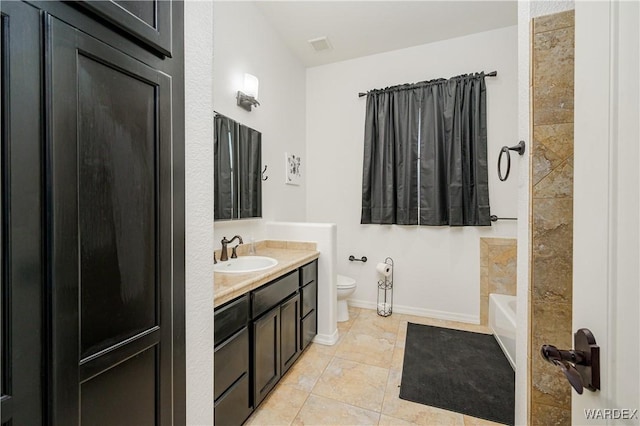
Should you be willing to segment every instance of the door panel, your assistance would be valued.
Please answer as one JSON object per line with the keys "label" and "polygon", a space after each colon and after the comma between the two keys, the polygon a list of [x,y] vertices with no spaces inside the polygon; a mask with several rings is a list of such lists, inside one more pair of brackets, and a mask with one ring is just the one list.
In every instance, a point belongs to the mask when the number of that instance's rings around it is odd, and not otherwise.
{"label": "door panel", "polygon": [[300,295],[296,294],[292,297],[282,303],[280,311],[281,331],[280,335],[281,343],[281,376],[285,373],[297,359],[300,353],[299,341],[300,335]]}
{"label": "door panel", "polygon": [[155,154],[154,149],[155,125],[155,85],[142,81],[115,68],[81,54],[78,59],[78,112],[79,208],[81,279],[80,283],[81,303],[81,354],[83,358],[157,325],[157,302],[155,251]]}
{"label": "door panel", "polygon": [[258,405],[275,385],[278,381],[281,375],[280,366],[280,306],[278,306],[253,323],[254,349],[254,366],[253,371],[254,381],[254,399],[253,404],[256,408]]}
{"label": "door panel", "polygon": [[38,10],[23,2],[0,2],[1,73],[0,158],[0,201],[2,261],[0,265],[1,297],[2,380],[1,387],[1,424],[6,425],[37,425],[43,422],[43,365],[44,361],[43,340],[43,293],[42,222],[41,208],[43,175],[40,169],[42,141],[41,98],[41,18]]}
{"label": "door panel", "polygon": [[52,419],[54,424],[96,424],[107,419],[110,424],[168,424],[171,419],[171,199],[171,80],[167,76],[49,16],[46,20],[45,36],[48,61],[46,65],[50,130],[46,146],[48,183],[47,204],[49,265],[50,270],[52,341]]}
{"label": "door panel", "polygon": [[149,348],[95,378],[81,385],[81,424],[100,426],[125,425],[138,426],[153,425],[157,424],[155,416],[157,409],[155,393],[156,384],[157,357],[155,348]]}

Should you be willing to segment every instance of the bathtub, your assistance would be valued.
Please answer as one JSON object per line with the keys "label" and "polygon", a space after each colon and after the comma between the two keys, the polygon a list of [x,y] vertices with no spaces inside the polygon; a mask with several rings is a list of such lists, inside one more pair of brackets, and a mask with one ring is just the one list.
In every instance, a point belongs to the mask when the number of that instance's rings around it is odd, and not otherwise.
{"label": "bathtub", "polygon": [[499,344],[514,370],[516,367],[515,361],[516,353],[516,296],[491,293],[489,297],[489,326]]}

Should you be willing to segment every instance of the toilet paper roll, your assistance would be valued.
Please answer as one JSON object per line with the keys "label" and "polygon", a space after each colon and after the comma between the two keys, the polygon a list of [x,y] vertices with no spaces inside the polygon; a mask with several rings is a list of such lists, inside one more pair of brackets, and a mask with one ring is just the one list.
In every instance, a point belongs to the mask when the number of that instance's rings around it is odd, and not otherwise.
{"label": "toilet paper roll", "polygon": [[381,274],[385,278],[390,276],[392,272],[392,266],[386,263],[378,263],[376,267],[376,269],[380,275]]}

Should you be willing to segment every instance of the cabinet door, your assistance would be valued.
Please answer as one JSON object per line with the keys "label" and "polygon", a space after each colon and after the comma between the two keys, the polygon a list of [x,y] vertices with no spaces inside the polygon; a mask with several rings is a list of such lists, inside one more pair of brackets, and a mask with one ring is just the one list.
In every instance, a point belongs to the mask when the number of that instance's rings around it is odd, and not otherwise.
{"label": "cabinet door", "polygon": [[46,185],[47,254],[50,273],[47,284],[51,296],[51,423],[63,425],[154,425],[171,423],[172,293],[171,256],[171,78],[48,15],[45,21],[45,79],[48,120],[46,150]]}
{"label": "cabinet door", "polygon": [[258,320],[253,323],[254,341],[253,349],[254,357],[253,375],[254,381],[254,407],[256,407],[276,384],[281,376],[280,351],[280,306],[277,306]]}
{"label": "cabinet door", "polygon": [[86,0],[76,3],[90,10],[119,28],[125,31],[165,55],[171,56],[172,46],[172,34],[171,1],[167,0],[111,0],[103,1]]}
{"label": "cabinet door", "polygon": [[300,311],[300,295],[296,294],[283,303],[280,308],[281,340],[281,374],[285,373],[295,361],[298,357],[300,353],[299,338],[300,334],[299,327],[300,323],[299,319]]}
{"label": "cabinet door", "polygon": [[0,266],[1,298],[0,336],[2,344],[0,355],[1,378],[1,425],[43,425],[43,406],[42,402],[44,352],[42,344],[46,330],[43,324],[43,300],[44,262],[42,251],[43,230],[42,201],[42,140],[41,57],[42,21],[38,10],[26,3],[2,1],[0,23],[1,56],[0,173],[0,236],[2,259]]}

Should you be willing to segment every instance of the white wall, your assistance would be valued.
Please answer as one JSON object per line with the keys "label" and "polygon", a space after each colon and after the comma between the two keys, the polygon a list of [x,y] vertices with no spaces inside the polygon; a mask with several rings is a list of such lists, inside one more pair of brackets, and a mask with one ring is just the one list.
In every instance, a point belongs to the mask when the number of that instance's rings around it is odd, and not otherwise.
{"label": "white wall", "polygon": [[[290,52],[253,2],[216,1],[213,5],[214,11],[214,63],[213,67],[214,85],[214,110],[261,132],[262,136],[262,165],[268,165],[268,180],[263,182],[263,219],[221,222],[215,223],[215,239],[217,248],[223,236],[230,237],[238,233],[247,240],[252,237],[258,240],[265,238],[264,223],[268,220],[305,221],[306,186],[304,182],[299,186],[285,185],[284,152],[299,154],[307,161],[305,149],[305,68]],[[258,99],[261,105],[248,112],[236,105],[236,93],[241,87],[245,71],[259,78],[259,92]]]}
{"label": "white wall", "polygon": [[[526,425],[528,417],[527,411],[530,387],[528,369],[530,351],[529,346],[529,325],[530,257],[529,219],[530,211],[530,152],[528,148],[525,155],[517,164],[518,178],[518,218],[517,237],[518,241],[517,278],[517,323],[518,327],[516,338],[517,353],[516,358],[515,425]],[[531,136],[530,121],[530,48],[531,44],[530,35],[530,25],[532,18],[574,9],[574,1],[546,1],[518,1],[518,138],[526,141],[529,149]]]}
{"label": "white wall", "polygon": [[185,289],[186,307],[186,423],[190,425],[213,425],[213,266],[211,260],[213,249],[213,158],[212,81],[213,21],[212,4],[205,2],[185,2],[185,168],[186,190],[186,251],[185,255],[186,281]]}
{"label": "white wall", "polygon": [[[487,78],[489,188],[492,213],[504,217],[515,217],[517,212],[517,180],[515,175],[506,182],[499,182],[495,167],[500,146],[516,144],[518,140],[517,125],[517,26],[307,69],[307,154],[309,161],[307,172],[307,220],[313,222],[333,222],[338,224],[338,273],[354,277],[359,284],[353,299],[358,305],[374,307],[377,295],[375,265],[389,256],[395,260],[394,311],[420,314],[471,322],[479,321],[479,237],[516,237],[516,225],[512,222],[499,222],[490,228],[472,227],[459,228],[373,225],[360,225],[365,98],[358,98],[357,94],[370,89],[479,71],[498,71],[498,78]],[[369,257],[367,264],[347,261],[350,254]]]}
{"label": "white wall", "polygon": [[297,241],[313,241],[317,243],[317,250],[321,252],[318,262],[317,334],[313,342],[329,345],[335,344],[339,337],[337,327],[337,298],[336,275],[337,229],[335,224],[325,223],[318,223],[268,222],[266,229],[268,238],[276,240]]}

